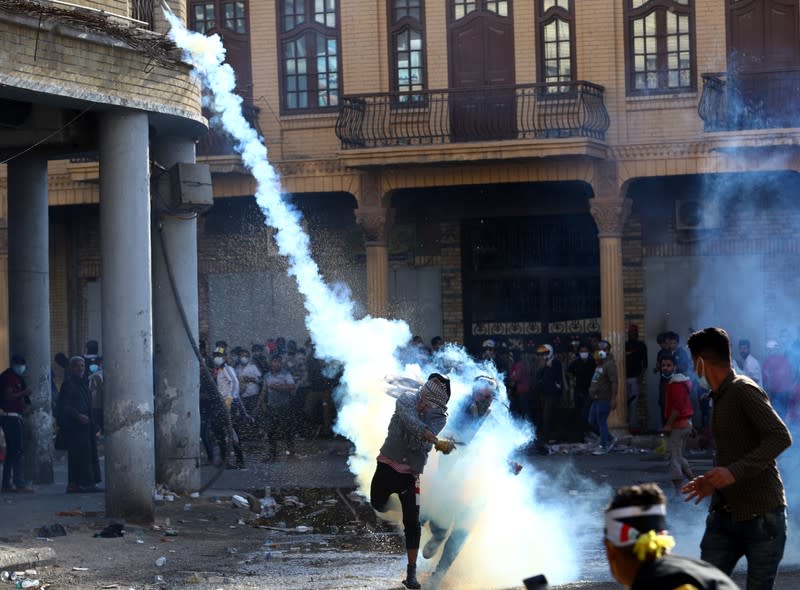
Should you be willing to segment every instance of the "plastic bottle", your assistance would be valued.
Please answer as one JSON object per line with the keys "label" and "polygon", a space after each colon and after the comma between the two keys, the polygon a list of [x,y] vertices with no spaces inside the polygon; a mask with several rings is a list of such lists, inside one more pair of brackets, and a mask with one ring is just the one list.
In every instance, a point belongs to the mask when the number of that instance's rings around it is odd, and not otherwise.
{"label": "plastic bottle", "polygon": [[167,561],[166,557],[162,556],[158,558],[157,558],[155,562],[156,567],[161,567],[165,565]]}

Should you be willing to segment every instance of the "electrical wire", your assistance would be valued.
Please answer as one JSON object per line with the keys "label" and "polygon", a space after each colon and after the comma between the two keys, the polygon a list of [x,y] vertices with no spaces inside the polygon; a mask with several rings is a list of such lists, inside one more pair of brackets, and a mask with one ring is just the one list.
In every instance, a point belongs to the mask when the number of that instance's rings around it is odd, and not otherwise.
{"label": "electrical wire", "polygon": [[34,144],[19,152],[0,162],[0,165],[5,164],[12,160],[17,158],[34,149],[54,136],[60,133],[91,109],[93,105],[90,105],[80,112],[61,127],[35,143]]}

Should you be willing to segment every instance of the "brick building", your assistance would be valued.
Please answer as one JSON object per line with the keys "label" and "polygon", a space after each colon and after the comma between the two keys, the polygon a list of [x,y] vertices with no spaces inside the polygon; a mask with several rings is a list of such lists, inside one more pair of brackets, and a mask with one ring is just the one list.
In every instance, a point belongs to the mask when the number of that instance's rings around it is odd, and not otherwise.
{"label": "brick building", "polygon": [[[514,348],[598,329],[610,340],[619,360],[628,324],[637,323],[654,359],[656,333],[675,329],[684,340],[691,329],[710,324],[726,325],[734,338],[750,338],[755,356],[763,355],[765,341],[800,324],[800,312],[792,303],[800,254],[798,237],[798,123],[794,97],[800,87],[800,2],[796,0],[455,0],[309,0],[263,1],[189,0],[188,24],[197,31],[222,33],[249,117],[261,130],[288,195],[303,213],[325,276],[348,284],[364,312],[402,317],[426,340],[438,334],[474,349],[488,336]],[[243,345],[277,335],[303,339],[302,306],[253,201],[254,184],[223,134],[213,133],[199,142],[199,156],[212,167],[216,205],[199,220],[200,333]],[[81,195],[51,215],[54,239],[69,240],[63,252],[51,251],[52,265],[66,268],[52,287],[61,310],[54,312],[54,349],[75,348],[94,333],[98,269],[91,259],[96,232],[92,164],[71,162],[51,171],[51,200],[80,186]],[[655,405],[640,405],[641,419],[657,422]],[[622,402],[612,420],[619,427],[625,420]],[[656,379],[647,380],[652,400]]]}

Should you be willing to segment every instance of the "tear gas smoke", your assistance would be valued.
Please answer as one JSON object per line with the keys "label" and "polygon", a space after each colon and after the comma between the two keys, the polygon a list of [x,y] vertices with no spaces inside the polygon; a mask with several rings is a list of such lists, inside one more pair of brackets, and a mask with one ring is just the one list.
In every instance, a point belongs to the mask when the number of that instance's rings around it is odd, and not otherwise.
{"label": "tear gas smoke", "polygon": [[[307,312],[306,323],[320,358],[341,363],[343,373],[338,398],[339,411],[336,430],[354,443],[355,451],[349,462],[361,490],[367,496],[376,458],[394,408],[394,400],[387,394],[387,375],[401,375],[423,381],[428,372],[449,370],[453,392],[450,404],[451,413],[471,391],[471,382],[478,373],[496,374],[495,366],[480,366],[459,347],[448,346],[427,365],[414,358],[401,361],[401,350],[412,338],[405,322],[367,316],[357,319],[347,289],[326,285],[309,251],[309,239],[300,226],[300,214],[283,199],[277,173],[267,160],[267,149],[241,113],[241,98],[234,94],[235,76],[229,65],[223,63],[225,52],[218,35],[207,37],[187,30],[175,16],[164,10],[171,25],[170,37],[182,48],[203,84],[212,92],[207,103],[222,126],[234,138],[243,161],[257,181],[256,199],[270,226],[277,229],[275,237],[280,253],[288,259],[290,273],[296,280]],[[450,580],[465,588],[488,588],[515,585],[533,572],[543,571],[555,583],[576,579],[580,556],[585,544],[598,542],[582,533],[590,522],[596,524],[598,513],[580,514],[571,507],[535,505],[536,490],[548,484],[531,468],[514,477],[509,471],[508,460],[515,450],[530,438],[530,429],[509,415],[505,389],[501,386],[500,396],[474,441],[446,457],[433,457],[423,477],[423,506],[430,503],[429,517],[444,505],[458,505],[458,519],[472,530],[461,554],[451,570]]]}

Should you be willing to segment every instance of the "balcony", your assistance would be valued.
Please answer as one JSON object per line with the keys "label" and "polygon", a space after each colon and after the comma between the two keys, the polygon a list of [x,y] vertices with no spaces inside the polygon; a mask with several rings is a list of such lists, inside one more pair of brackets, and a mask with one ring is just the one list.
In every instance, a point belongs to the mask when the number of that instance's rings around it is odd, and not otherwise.
{"label": "balcony", "polygon": [[[233,155],[237,153],[235,149],[235,143],[229,134],[222,129],[219,125],[214,124],[213,118],[209,112],[204,108],[203,115],[209,119],[209,129],[208,133],[200,138],[197,144],[196,151],[198,156],[218,156]],[[254,105],[251,101],[245,100],[242,104],[242,111],[246,120],[257,132],[261,137],[263,134],[260,129],[259,120],[260,108]]]}
{"label": "balcony", "polygon": [[604,102],[604,87],[587,82],[576,82],[419,91],[411,93],[397,92],[344,96],[335,129],[343,150],[421,146],[435,146],[481,142],[583,138],[603,141],[609,125],[609,118]]}
{"label": "balcony", "polygon": [[752,130],[800,127],[800,103],[797,99],[800,94],[800,69],[785,70],[742,74],[720,73],[703,73],[703,91],[698,107],[698,114],[704,122],[705,132]]}

